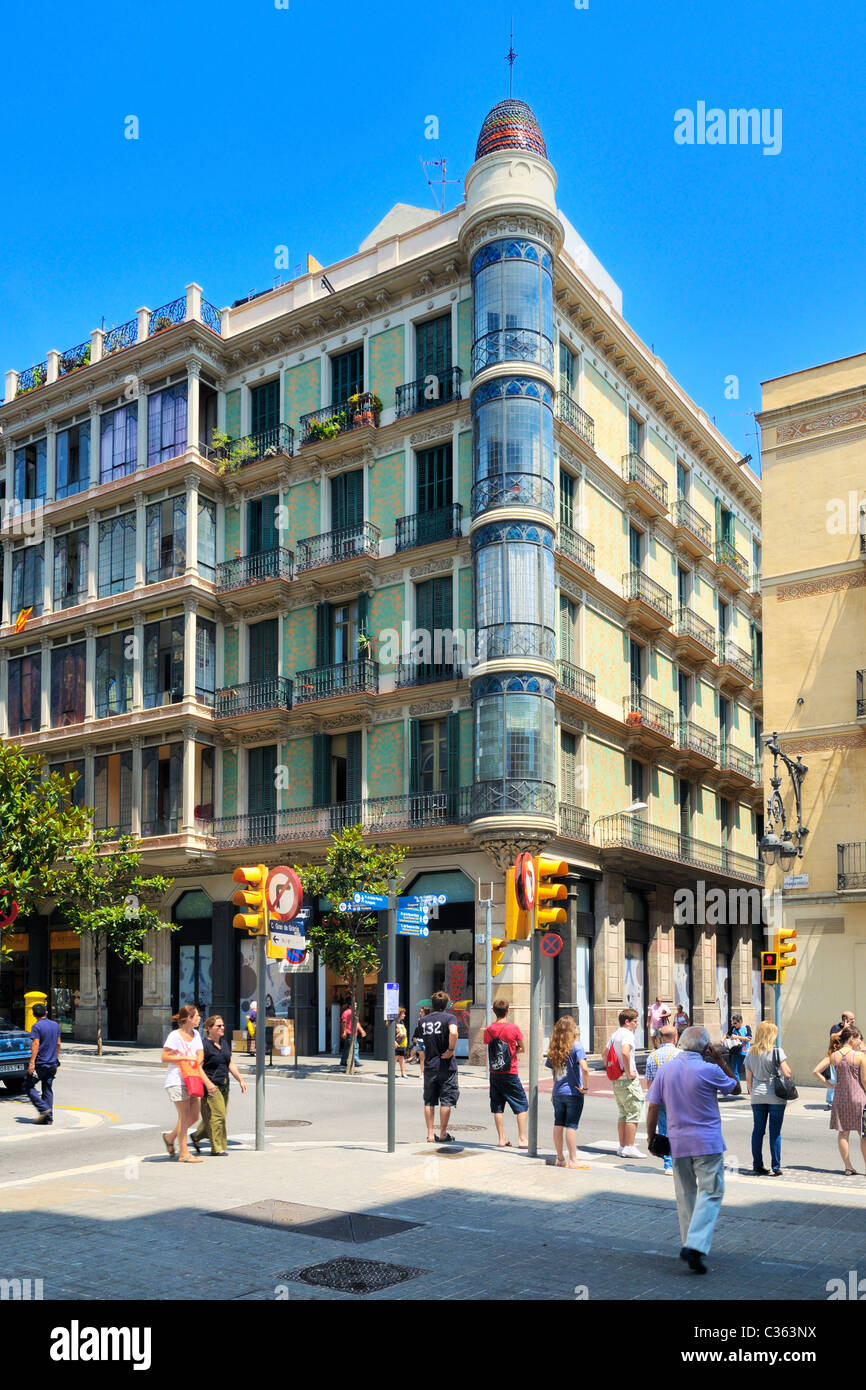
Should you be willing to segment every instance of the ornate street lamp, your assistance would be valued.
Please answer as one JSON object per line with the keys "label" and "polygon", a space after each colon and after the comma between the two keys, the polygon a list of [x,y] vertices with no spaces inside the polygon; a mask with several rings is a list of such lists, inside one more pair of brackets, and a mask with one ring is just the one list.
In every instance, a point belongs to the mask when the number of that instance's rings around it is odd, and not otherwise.
{"label": "ornate street lamp", "polygon": [[[767,804],[767,826],[758,846],[762,861],[768,868],[778,862],[785,871],[790,870],[796,858],[803,855],[805,836],[809,833],[802,823],[802,808],[801,793],[802,783],[808,770],[800,755],[793,762],[781,749],[778,742],[778,735],[775,731],[771,736],[765,736],[766,748],[774,755],[774,765],[771,783],[773,790]],[[779,768],[780,759],[787,769],[794,789],[797,823],[794,832],[789,828],[783,803],[780,795],[781,779]]]}

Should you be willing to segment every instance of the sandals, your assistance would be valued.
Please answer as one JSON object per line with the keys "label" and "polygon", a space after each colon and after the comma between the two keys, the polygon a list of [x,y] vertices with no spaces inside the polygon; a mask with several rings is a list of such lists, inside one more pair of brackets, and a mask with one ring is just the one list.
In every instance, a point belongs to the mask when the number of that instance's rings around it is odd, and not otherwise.
{"label": "sandals", "polygon": [[182,1163],[187,1162],[194,1163],[203,1162],[203,1158],[197,1155],[192,1155],[188,1153],[180,1155],[178,1161]]}
{"label": "sandals", "polygon": [[563,1157],[562,1159],[557,1158],[554,1166],[558,1168],[567,1166],[566,1161]]}
{"label": "sandals", "polygon": [[162,1137],[170,1157],[175,1157],[176,1153],[175,1149],[174,1142],[169,1140],[167,1133],[163,1132]]}
{"label": "sandals", "polygon": [[194,1134],[190,1134],[188,1137],[189,1142],[192,1144],[197,1154],[201,1153],[200,1141],[196,1138]]}
{"label": "sandals", "polygon": [[447,1143],[451,1143],[455,1142],[454,1137],[450,1133],[446,1133],[446,1136],[442,1137],[437,1137],[434,1142],[442,1144]]}
{"label": "sandals", "polygon": [[845,1169],[843,1173],[844,1176],[853,1176],[857,1175],[857,1170],[851,1169]]}

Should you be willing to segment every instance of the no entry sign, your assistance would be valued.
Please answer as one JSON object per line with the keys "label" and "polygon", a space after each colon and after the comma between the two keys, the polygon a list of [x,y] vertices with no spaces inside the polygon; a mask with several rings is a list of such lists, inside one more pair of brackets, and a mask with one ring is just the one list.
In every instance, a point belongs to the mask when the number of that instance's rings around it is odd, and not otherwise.
{"label": "no entry sign", "polygon": [[293,920],[298,914],[303,900],[303,891],[299,878],[292,868],[279,866],[271,870],[266,881],[266,894],[267,904],[271,917],[282,922]]}
{"label": "no entry sign", "polygon": [[541,954],[549,958],[557,956],[563,948],[563,942],[561,937],[554,933],[547,933],[542,936],[540,943]]}
{"label": "no entry sign", "polygon": [[534,905],[536,898],[536,880],[535,863],[533,857],[530,853],[526,852],[518,855],[515,867],[515,885],[517,900],[522,911],[530,911]]}

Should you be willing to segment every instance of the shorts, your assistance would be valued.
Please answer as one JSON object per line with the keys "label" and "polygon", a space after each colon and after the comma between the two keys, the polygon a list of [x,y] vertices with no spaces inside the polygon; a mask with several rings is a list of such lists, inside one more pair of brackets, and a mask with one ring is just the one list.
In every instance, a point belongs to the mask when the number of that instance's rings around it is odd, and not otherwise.
{"label": "shorts", "polygon": [[553,1097],[554,1119],[554,1126],[576,1130],[579,1124],[584,1104],[585,1097],[581,1094]]}
{"label": "shorts", "polygon": [[489,1086],[490,1108],[492,1114],[503,1114],[507,1102],[514,1114],[526,1113],[529,1107],[524,1088],[519,1076],[513,1073],[509,1073],[502,1075],[491,1075]]}
{"label": "shorts", "polygon": [[438,1105],[452,1107],[457,1104],[459,1096],[458,1071],[441,1071],[435,1068],[425,1069],[424,1078],[423,1100],[425,1106],[434,1106]]}
{"label": "shorts", "polygon": [[165,1088],[170,1101],[177,1103],[189,1098],[189,1094],[185,1086],[171,1086]]}
{"label": "shorts", "polygon": [[637,1123],[642,1119],[644,1095],[639,1079],[622,1077],[613,1082],[613,1090],[618,1109],[618,1121],[629,1123]]}
{"label": "shorts", "polygon": [[408,1047],[395,1047],[395,1056],[400,1057],[406,1057],[408,1051]]}

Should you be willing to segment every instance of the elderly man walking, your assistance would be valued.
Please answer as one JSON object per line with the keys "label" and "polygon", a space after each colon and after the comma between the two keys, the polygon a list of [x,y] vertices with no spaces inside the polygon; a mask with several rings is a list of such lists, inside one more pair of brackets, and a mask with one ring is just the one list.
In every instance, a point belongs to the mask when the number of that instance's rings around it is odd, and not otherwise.
{"label": "elderly man walking", "polygon": [[648,1093],[647,1134],[651,1146],[655,1138],[662,1105],[665,1109],[682,1243],[680,1256],[695,1274],[707,1273],[705,1258],[710,1248],[724,1193],[724,1144],[717,1093],[739,1095],[741,1085],[713,1046],[705,1028],[689,1027],[681,1036],[677,1055],[660,1068]]}

